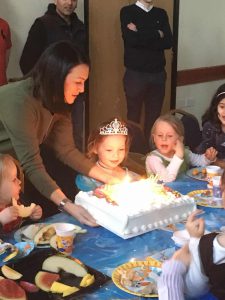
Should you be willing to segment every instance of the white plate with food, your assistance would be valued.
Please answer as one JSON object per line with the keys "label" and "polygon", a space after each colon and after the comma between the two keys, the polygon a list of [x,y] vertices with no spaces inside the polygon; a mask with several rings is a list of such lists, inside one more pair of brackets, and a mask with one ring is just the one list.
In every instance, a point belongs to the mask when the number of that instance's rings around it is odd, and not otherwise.
{"label": "white plate with food", "polygon": [[208,181],[207,178],[206,168],[204,167],[194,167],[196,168],[189,169],[186,173],[189,177],[199,180],[204,181]]}
{"label": "white plate with food", "polygon": [[157,286],[157,281],[161,273],[161,263],[155,260],[149,261],[139,261],[129,262],[122,265],[118,267],[113,271],[112,275],[112,279],[115,285],[122,290],[128,293],[138,296],[152,298],[158,297]]}
{"label": "white plate with food", "polygon": [[[55,223],[50,224],[44,223],[35,223],[37,224],[33,224],[25,226],[19,229],[15,232],[14,237],[17,242],[26,241],[30,241],[34,242],[35,246],[41,248],[50,247],[50,240],[54,237],[56,233],[55,229],[55,225],[60,223]],[[75,233],[85,233],[86,231],[87,230],[81,228],[80,226],[74,225],[75,227]]]}

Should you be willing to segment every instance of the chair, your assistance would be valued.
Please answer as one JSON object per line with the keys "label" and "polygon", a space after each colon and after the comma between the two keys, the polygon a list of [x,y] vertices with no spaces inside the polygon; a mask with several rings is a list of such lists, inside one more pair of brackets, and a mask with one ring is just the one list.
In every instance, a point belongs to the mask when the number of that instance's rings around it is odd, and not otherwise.
{"label": "chair", "polygon": [[182,121],[184,128],[184,141],[185,145],[189,147],[191,151],[195,152],[196,147],[200,144],[202,136],[200,126],[197,118],[192,114],[183,110],[179,109],[176,109],[172,110],[168,113],[172,114],[177,117]]}
{"label": "chair", "polygon": [[142,129],[140,125],[130,120],[127,120],[127,124],[128,130],[131,136],[131,139],[130,152],[145,154],[149,151],[149,147],[147,144],[147,142]]}

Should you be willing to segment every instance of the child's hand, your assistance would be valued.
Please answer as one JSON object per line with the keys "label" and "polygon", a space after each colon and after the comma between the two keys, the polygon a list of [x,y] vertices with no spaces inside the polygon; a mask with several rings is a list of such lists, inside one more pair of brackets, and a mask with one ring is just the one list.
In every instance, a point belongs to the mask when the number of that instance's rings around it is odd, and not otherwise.
{"label": "child's hand", "polygon": [[175,154],[181,159],[183,159],[184,155],[184,150],[183,137],[179,137],[176,142],[175,146],[174,147]]}
{"label": "child's hand", "polygon": [[211,161],[215,161],[215,160],[218,152],[215,148],[211,147],[207,149],[206,149],[205,153],[205,157],[209,160]]}
{"label": "child's hand", "polygon": [[196,218],[197,215],[203,211],[197,209],[188,217],[186,225],[186,228],[192,238],[193,237],[199,238],[204,235],[205,227],[205,223],[204,219],[200,218]]}
{"label": "child's hand", "polygon": [[17,207],[11,206],[9,207],[7,207],[0,212],[0,220],[2,225],[4,225],[16,220],[18,217],[19,216]]}
{"label": "child's hand", "polygon": [[33,210],[31,215],[30,216],[31,219],[33,220],[37,220],[41,218],[42,216],[42,208],[38,205],[36,205]]}
{"label": "child's hand", "polygon": [[172,259],[178,260],[182,262],[187,266],[190,264],[191,258],[191,253],[190,255],[188,244],[186,244],[186,245],[182,247],[182,248],[178,250],[173,254]]}

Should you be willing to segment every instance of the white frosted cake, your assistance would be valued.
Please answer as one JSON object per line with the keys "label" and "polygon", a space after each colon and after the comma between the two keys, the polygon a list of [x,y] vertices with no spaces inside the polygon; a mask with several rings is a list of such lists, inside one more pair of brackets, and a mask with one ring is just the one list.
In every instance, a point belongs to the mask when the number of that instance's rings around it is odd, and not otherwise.
{"label": "white frosted cake", "polygon": [[125,183],[112,186],[105,185],[103,189],[98,190],[94,192],[79,192],[74,201],[88,210],[92,216],[96,219],[97,223],[121,237],[125,239],[142,234],[157,228],[163,227],[169,224],[173,224],[186,219],[191,212],[197,208],[194,199],[187,196],[182,195],[177,192],[170,191],[160,184],[157,184],[152,178],[129,183]]}

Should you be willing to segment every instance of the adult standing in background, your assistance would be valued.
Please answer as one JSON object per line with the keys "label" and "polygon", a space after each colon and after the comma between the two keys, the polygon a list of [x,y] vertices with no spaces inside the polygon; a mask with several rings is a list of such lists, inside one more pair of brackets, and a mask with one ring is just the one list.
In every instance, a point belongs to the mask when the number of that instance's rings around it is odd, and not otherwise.
{"label": "adult standing in background", "polygon": [[0,86],[6,84],[7,82],[7,77],[6,72],[9,60],[9,56],[11,47],[12,45],[11,38],[11,34],[10,30],[9,25],[4,19],[0,18]]}
{"label": "adult standing in background", "polygon": [[[35,20],[29,32],[20,60],[20,67],[23,74],[25,75],[30,72],[45,49],[53,43],[63,40],[69,40],[83,51],[87,52],[87,45],[85,27],[83,23],[74,11],[76,9],[78,0],[55,0],[55,3],[50,3],[45,14]],[[74,133],[74,138],[77,146],[81,151],[83,147],[83,140],[84,130],[83,125],[84,121],[83,118],[85,94],[81,94],[73,105],[72,114],[72,118]]]}
{"label": "adult standing in background", "polygon": [[149,139],[150,130],[154,122],[161,113],[165,91],[166,74],[165,69],[166,60],[165,59],[164,50],[172,48],[172,35],[166,11],[162,9],[153,6],[153,0],[139,0],[134,4],[123,7],[120,12],[121,27],[124,44],[124,62],[126,69],[123,81],[127,104],[127,119],[140,124],[141,111],[144,102],[145,108],[144,131],[146,139]]}

